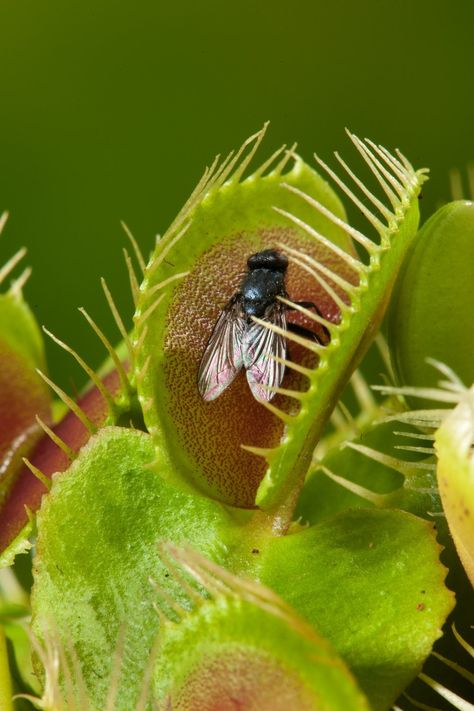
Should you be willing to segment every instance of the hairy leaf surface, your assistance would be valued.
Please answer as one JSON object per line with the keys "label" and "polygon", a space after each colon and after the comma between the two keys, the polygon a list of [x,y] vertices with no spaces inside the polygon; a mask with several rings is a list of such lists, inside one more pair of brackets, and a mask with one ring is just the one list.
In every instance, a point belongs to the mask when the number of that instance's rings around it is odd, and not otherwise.
{"label": "hairy leaf surface", "polygon": [[158,616],[153,606],[156,596],[150,576],[172,591],[178,588],[173,581],[160,561],[157,545],[162,538],[170,538],[176,542],[188,541],[217,561],[225,554],[227,516],[217,505],[200,498],[190,497],[169,487],[150,466],[154,456],[154,449],[149,436],[139,431],[108,427],[90,439],[68,470],[54,478],[53,486],[38,515],[38,536],[33,595],[34,628],[39,637],[59,634],[65,649],[71,644],[76,650],[93,709],[104,709],[119,632],[124,634],[124,654],[127,661],[123,666],[120,681],[119,708],[128,711],[137,703],[146,666],[159,624]]}
{"label": "hairy leaf surface", "polygon": [[441,627],[453,606],[453,594],[444,587],[445,569],[439,562],[440,548],[436,541],[432,525],[412,515],[397,511],[349,510],[304,531],[279,538],[263,554],[261,580],[278,593],[313,625],[329,641],[351,669],[375,710],[387,709],[406,686],[418,673],[434,642],[441,634]]}
{"label": "hairy leaf surface", "polygon": [[[183,585],[190,598],[190,608],[180,610],[179,621],[165,618],[155,673],[155,693],[165,709],[167,704],[177,711],[233,711],[237,708],[247,711],[366,711],[368,706],[347,668],[323,639],[275,594],[262,586],[236,577],[188,550],[177,554],[181,567],[203,590],[200,595],[187,581]],[[161,615],[166,616],[166,602],[161,602]]]}

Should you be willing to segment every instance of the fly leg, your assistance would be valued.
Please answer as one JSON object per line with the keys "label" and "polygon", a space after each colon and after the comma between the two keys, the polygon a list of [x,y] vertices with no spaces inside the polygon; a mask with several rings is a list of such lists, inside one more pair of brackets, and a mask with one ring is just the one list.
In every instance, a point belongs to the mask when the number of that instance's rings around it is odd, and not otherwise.
{"label": "fly leg", "polygon": [[300,336],[304,337],[317,343],[324,346],[328,345],[328,341],[324,341],[319,335],[309,329],[294,323],[288,322],[286,326],[287,330]]}
{"label": "fly leg", "polygon": [[[308,329],[294,324],[288,323],[287,328],[300,335],[304,335],[324,346],[328,345],[330,341],[330,334],[327,328],[321,324],[321,328],[324,334],[324,340],[319,336]],[[299,302],[295,302],[295,304],[307,309],[314,309],[319,317],[324,318],[319,308],[315,303],[307,301],[303,301]],[[286,307],[290,310],[297,310],[291,307]]]}

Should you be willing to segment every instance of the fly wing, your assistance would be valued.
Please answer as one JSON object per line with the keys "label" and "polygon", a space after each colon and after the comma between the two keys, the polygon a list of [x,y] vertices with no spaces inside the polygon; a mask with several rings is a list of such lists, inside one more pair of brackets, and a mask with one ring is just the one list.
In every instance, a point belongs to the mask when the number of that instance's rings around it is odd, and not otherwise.
{"label": "fly wing", "polygon": [[[268,389],[268,387],[277,387],[281,384],[284,374],[285,367],[283,363],[276,361],[272,356],[283,359],[286,357],[286,337],[258,324],[252,324],[245,333],[243,341],[243,355],[244,365],[247,371],[247,380],[254,396],[258,400],[270,401],[275,393]],[[275,303],[267,309],[264,319],[286,331],[286,310],[283,304]]]}
{"label": "fly wing", "polygon": [[201,360],[198,376],[198,385],[199,391],[204,400],[209,401],[216,399],[230,384],[243,365],[243,359],[242,344],[246,326],[246,322],[242,317],[240,302],[240,296],[236,295],[228,303],[221,313],[216,323]]}

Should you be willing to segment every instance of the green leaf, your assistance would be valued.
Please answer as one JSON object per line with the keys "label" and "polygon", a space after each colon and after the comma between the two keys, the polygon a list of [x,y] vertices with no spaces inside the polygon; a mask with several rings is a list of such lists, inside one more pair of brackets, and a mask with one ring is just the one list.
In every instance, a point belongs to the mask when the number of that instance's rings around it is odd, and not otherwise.
{"label": "green leaf", "polygon": [[[118,708],[130,711],[137,702],[147,661],[158,629],[158,618],[153,605],[157,596],[150,582],[150,576],[165,585],[167,572],[160,560],[157,545],[163,537],[178,542],[189,541],[199,550],[218,562],[225,554],[229,517],[219,506],[207,500],[191,497],[168,486],[150,466],[154,456],[154,448],[149,436],[139,431],[111,427],[103,429],[86,444],[68,470],[54,478],[52,490],[44,499],[38,518],[38,534],[32,602],[35,632],[41,638],[59,635],[65,649],[75,648],[93,708],[104,709],[113,660],[120,631],[124,634],[126,663],[122,670]],[[177,589],[176,583],[169,579],[169,590]]]}
{"label": "green leaf", "polygon": [[[324,163],[318,161],[367,218],[377,234],[373,240],[346,224],[339,202],[323,180],[297,157],[289,171],[282,176],[281,165],[263,177],[261,168],[244,181],[240,180],[248,159],[227,174],[222,165],[206,175],[181,213],[161,240],[147,268],[135,320],[135,336],[138,387],[147,424],[168,477],[232,505],[244,507],[258,506],[273,511],[285,530],[315,446],[340,393],[378,328],[400,265],[416,233],[418,221],[417,195],[424,178],[423,171],[415,172],[403,156],[393,157],[386,150],[350,136],[391,201],[389,209],[355,178],[365,197],[381,212],[382,219],[372,214]],[[254,401],[242,375],[215,402],[202,402],[197,387],[197,373],[204,348],[221,309],[239,287],[247,258],[254,251],[270,247],[282,249],[291,259],[286,288],[293,302],[302,299],[317,302],[332,338],[327,348],[288,333],[289,353],[286,378],[272,403]],[[309,325],[319,329],[321,323],[312,311],[297,312]],[[357,259],[347,239],[358,242],[367,259]]]}
{"label": "green leaf", "polygon": [[155,671],[155,695],[164,708],[167,700],[171,708],[228,711],[237,708],[249,711],[320,711],[349,711],[368,710],[367,702],[357,688],[349,671],[324,640],[273,593],[262,586],[236,577],[189,550],[181,551],[168,547],[167,552],[173,554],[171,570],[178,574],[184,571],[202,588],[200,593],[183,581],[183,589],[188,591],[188,604],[179,611],[179,620],[162,601],[161,614],[164,619]]}
{"label": "green leaf", "polygon": [[7,648],[5,635],[2,627],[0,624],[0,708],[4,711],[13,711],[13,705],[12,698],[13,692],[8,660]]}
{"label": "green leaf", "polygon": [[344,512],[309,529],[277,539],[261,553],[261,580],[281,596],[302,615],[331,643],[353,672],[375,711],[388,708],[419,671],[434,642],[441,635],[441,627],[453,606],[454,596],[444,586],[445,569],[439,562],[440,547],[436,542],[432,525],[412,515],[397,511],[354,510]]}
{"label": "green leaf", "polygon": [[434,385],[438,377],[434,369],[426,363],[427,356],[447,364],[468,386],[474,382],[474,323],[470,306],[474,300],[474,203],[459,201],[443,206],[429,219],[420,231],[414,248],[407,259],[397,284],[390,311],[389,328],[389,344],[393,355],[394,365],[400,384],[410,386],[429,387]]}
{"label": "green leaf", "polygon": [[474,436],[474,387],[467,391],[459,404],[446,418],[436,434],[435,445],[438,457],[437,475],[441,497],[448,524],[460,558],[472,584],[474,585],[474,460],[473,456]]}

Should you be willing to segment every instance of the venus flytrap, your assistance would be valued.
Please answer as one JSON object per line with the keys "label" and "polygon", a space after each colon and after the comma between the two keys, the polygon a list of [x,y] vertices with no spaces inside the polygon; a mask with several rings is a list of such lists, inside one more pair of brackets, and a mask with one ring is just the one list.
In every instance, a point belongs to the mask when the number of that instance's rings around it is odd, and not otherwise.
{"label": "venus flytrap", "polygon": [[[319,163],[366,217],[377,238],[373,240],[348,224],[330,188],[296,156],[288,154],[285,165],[266,163],[242,182],[242,177],[264,133],[254,136],[254,146],[236,170],[231,162],[215,163],[178,220],[158,244],[146,270],[136,317],[135,343],[139,343],[137,362],[140,372],[139,393],[144,409],[145,421],[163,459],[178,446],[181,465],[170,468],[169,476],[227,503],[248,507],[254,505],[271,512],[277,530],[287,527],[315,445],[347,379],[364,354],[381,321],[399,267],[415,235],[418,218],[417,195],[425,178],[424,171],[415,171],[401,154],[394,156],[382,148],[348,134],[388,198],[389,208],[370,192],[338,156],[341,165],[379,213],[379,217],[320,159]],[[290,268],[287,288],[292,300],[282,299],[315,329],[323,325],[332,337],[327,347],[291,332],[285,333],[291,347],[303,349],[303,360],[286,357],[287,378],[273,402],[250,403],[242,383],[236,383],[213,405],[201,402],[195,386],[197,367],[216,302],[225,303],[236,289],[245,254],[276,246],[289,256]],[[190,273],[156,300],[157,291],[174,269],[185,266]],[[316,302],[324,318],[297,304],[298,298]],[[358,257],[350,242],[354,241],[368,255],[368,265]],[[253,317],[262,326],[278,333],[278,325]],[[282,177],[282,169],[290,165],[290,170]],[[259,420],[257,432],[250,423]],[[185,412],[178,401],[188,403]]]}
{"label": "venus flytrap", "polygon": [[[103,711],[156,708],[206,711],[239,702],[244,709],[275,708],[275,669],[280,677],[278,697],[298,709],[387,709],[421,669],[454,602],[444,583],[446,570],[439,560],[441,550],[430,516],[442,513],[436,485],[435,457],[425,425],[438,426],[446,411],[406,412],[401,389],[372,395],[361,373],[355,371],[379,328],[399,271],[414,240],[418,222],[417,198],[426,171],[415,171],[403,155],[348,135],[380,187],[380,195],[372,192],[337,153],[349,184],[318,158],[319,165],[368,222],[367,235],[349,224],[337,193],[291,149],[281,148],[252,173],[250,167],[265,133],[265,127],[233,154],[213,162],[147,262],[126,227],[136,261],[124,250],[135,314],[130,334],[104,281],[104,292],[123,342],[116,350],[88,313],[84,315],[107,349],[109,362],[96,374],[74,350],[47,332],[77,360],[92,382],[77,402],[44,377],[71,411],[58,421],[41,421],[45,435],[29,455],[28,464],[38,477],[53,478],[39,510],[32,605],[38,675],[45,666],[45,696],[37,703],[47,711],[75,708]],[[285,379],[270,402],[253,399],[244,377],[238,377],[217,400],[206,404],[199,396],[196,373],[209,335],[222,307],[239,287],[248,254],[267,248],[278,249],[289,258],[285,302],[290,321],[317,334],[330,333],[326,346],[289,331]],[[8,495],[0,526],[5,548],[12,540],[2,522],[14,521],[18,532],[25,521],[20,503],[37,509],[46,488],[26,467]],[[349,379],[362,411],[354,420],[340,395]],[[387,402],[397,403],[390,422],[371,425],[382,413]],[[404,430],[415,442],[393,434],[394,418],[410,422]],[[440,389],[448,406],[457,396],[454,387]],[[358,441],[356,429],[362,425],[369,437]],[[261,328],[275,330],[275,324],[262,320]],[[317,468],[306,480],[306,472],[312,461]],[[320,313],[300,304],[313,301]],[[327,435],[330,419],[337,432]],[[392,446],[404,446],[403,458]],[[260,660],[253,670],[247,658]]]}

